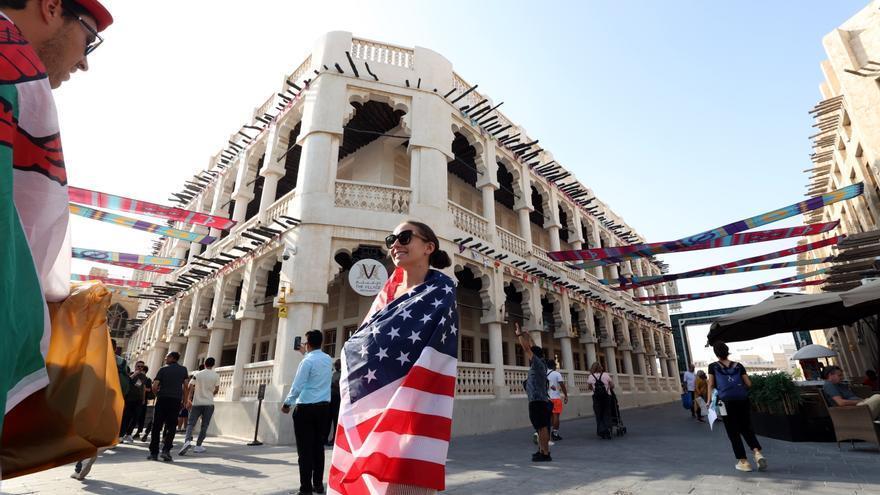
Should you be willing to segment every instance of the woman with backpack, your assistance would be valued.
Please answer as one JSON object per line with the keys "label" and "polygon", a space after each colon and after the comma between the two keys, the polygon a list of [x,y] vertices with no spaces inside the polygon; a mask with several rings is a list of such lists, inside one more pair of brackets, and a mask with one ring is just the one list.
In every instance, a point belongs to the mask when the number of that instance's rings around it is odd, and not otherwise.
{"label": "woman with backpack", "polygon": [[603,439],[612,439],[611,433],[612,401],[611,393],[614,388],[614,384],[610,377],[599,362],[596,362],[591,366],[590,375],[587,380],[588,387],[593,393],[593,408],[597,426],[597,435]]}
{"label": "woman with backpack", "polygon": [[708,397],[713,398],[713,392],[717,391],[719,415],[723,418],[724,426],[738,462],[734,467],[740,471],[752,471],[742,440],[744,439],[752,451],[755,462],[759,470],[766,470],[767,462],[762,454],[760,445],[751,426],[750,417],[750,403],[748,397],[748,390],[751,386],[751,382],[743,365],[729,360],[729,348],[725,343],[719,342],[713,345],[713,350],[719,361],[710,364],[708,376]]}

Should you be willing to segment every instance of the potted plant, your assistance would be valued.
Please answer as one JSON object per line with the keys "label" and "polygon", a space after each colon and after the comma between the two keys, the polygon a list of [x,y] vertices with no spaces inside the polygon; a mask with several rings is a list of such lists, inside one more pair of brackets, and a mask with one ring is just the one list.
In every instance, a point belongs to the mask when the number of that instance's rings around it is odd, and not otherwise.
{"label": "potted plant", "polygon": [[792,441],[806,441],[811,440],[810,433],[805,417],[800,412],[800,405],[803,401],[800,394],[800,390],[795,384],[790,374],[781,371],[751,376],[752,386],[749,391],[749,396],[752,406],[752,421],[756,434],[778,439]]}

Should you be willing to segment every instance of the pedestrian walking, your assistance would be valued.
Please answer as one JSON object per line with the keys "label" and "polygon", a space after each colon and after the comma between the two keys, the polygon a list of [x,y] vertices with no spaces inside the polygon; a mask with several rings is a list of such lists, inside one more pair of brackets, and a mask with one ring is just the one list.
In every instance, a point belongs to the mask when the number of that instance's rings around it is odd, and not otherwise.
{"label": "pedestrian walking", "polygon": [[551,421],[551,441],[559,441],[563,439],[559,434],[559,427],[560,417],[563,410],[563,405],[568,403],[568,396],[566,386],[562,376],[557,369],[557,364],[555,359],[549,359],[547,363],[549,370],[547,377],[549,384],[549,396],[553,405]]}
{"label": "pedestrian walking", "polygon": [[146,406],[146,386],[148,379],[144,371],[145,365],[144,361],[137,361],[133,370],[129,378],[129,389],[125,397],[125,403],[121,428],[120,432],[121,442],[126,443],[133,443],[133,438],[131,434],[139,417],[141,417]]}
{"label": "pedestrian walking", "polygon": [[326,446],[330,447],[334,444],[339,412],[341,398],[340,393],[341,365],[341,359],[336,359],[333,366],[334,368],[331,378],[331,392],[330,415],[331,422],[330,423],[329,436],[327,440]]}
{"label": "pedestrian walking", "polygon": [[761,446],[756,437],[750,421],[750,404],[748,396],[748,390],[751,386],[751,381],[744,366],[740,363],[729,360],[729,348],[724,342],[714,344],[713,349],[718,361],[709,364],[708,382],[708,396],[713,398],[713,393],[717,391],[717,406],[737,461],[735,468],[740,471],[753,471],[742,442],[744,438],[752,452],[755,462],[759,470],[767,470],[767,461],[761,450]]}
{"label": "pedestrian walking", "polygon": [[697,419],[698,416],[694,408],[695,400],[696,376],[694,372],[695,368],[694,364],[690,363],[688,366],[688,370],[683,374],[682,385],[684,392],[690,396],[691,411],[692,418]]}
{"label": "pedestrian walking", "polygon": [[695,387],[695,393],[694,391],[695,398],[693,406],[696,412],[698,422],[705,422],[702,416],[704,410],[707,406],[709,402],[707,376],[704,371],[701,370],[696,372]]}
{"label": "pedestrian walking", "polygon": [[[0,329],[4,337],[0,349],[0,433],[3,426],[4,416],[33,393],[46,387],[50,381],[45,364],[51,329],[46,302],[62,302],[70,293],[69,201],[66,169],[56,107],[52,93],[77,71],[88,69],[88,57],[103,40],[98,33],[114,22],[109,12],[98,0],[0,0],[0,98],[3,110],[0,116],[0,140],[3,150],[0,160],[0,290]],[[72,356],[85,352],[83,348],[68,349]]]}
{"label": "pedestrian walking", "polygon": [[591,367],[590,374],[587,379],[588,388],[593,392],[593,409],[597,427],[597,435],[603,439],[611,439],[612,413],[613,402],[611,394],[614,388],[614,384],[610,376],[604,370],[603,366],[599,362],[595,362]]}
{"label": "pedestrian walking", "polygon": [[[449,255],[440,248],[440,242],[432,229],[423,223],[410,220],[399,225],[385,239],[385,244],[396,267],[377,296],[360,327],[343,346],[340,384],[341,406],[329,480],[330,490],[335,493],[370,493],[380,495],[432,495],[445,488],[445,468],[452,427],[458,342],[458,318],[455,282],[439,270],[451,266]],[[399,436],[406,441],[388,441]]]}
{"label": "pedestrian walking", "polygon": [[552,461],[549,448],[551,419],[553,407],[549,394],[548,368],[544,360],[544,353],[541,347],[534,345],[530,335],[526,332],[521,331],[519,324],[515,322],[515,334],[529,364],[528,376],[524,383],[528,400],[528,409],[530,422],[538,435],[538,443],[539,449],[532,457],[532,462],[547,462]]}
{"label": "pedestrian walking", "polygon": [[283,403],[282,411],[285,415],[293,409],[292,416],[294,425],[300,480],[299,495],[305,495],[314,493],[325,494],[323,482],[324,462],[324,444],[328,433],[330,421],[330,388],[332,372],[332,359],[322,351],[323,333],[319,330],[306,331],[306,341],[301,344],[300,350],[305,356],[298,366],[291,388]]}
{"label": "pedestrian walking", "polygon": [[134,439],[139,438],[142,442],[147,440],[152,423],[155,395],[152,390],[152,380],[148,377],[149,368],[145,364],[142,368],[145,382],[145,395],[144,404],[140,411],[140,413],[135,422],[136,432],[133,428],[128,434]]}
{"label": "pedestrian walking", "polygon": [[202,445],[207,433],[214,411],[214,397],[219,391],[219,374],[214,371],[215,361],[214,357],[208,357],[204,363],[204,369],[194,373],[189,383],[185,401],[190,410],[187,424],[184,443],[178,454],[182,456],[186,454],[192,446],[193,430],[197,421],[201,420],[199,433],[194,450],[195,453],[201,453],[206,450]]}
{"label": "pedestrian walking", "polygon": [[176,431],[177,419],[184,396],[184,384],[188,375],[187,369],[178,363],[180,356],[178,352],[169,352],[166,356],[165,361],[166,365],[158,371],[153,381],[153,387],[157,396],[151,435],[148,460],[156,460],[160,458],[159,449],[160,435],[163,442],[161,455],[161,459],[166,462],[171,462],[173,459],[170,453]]}

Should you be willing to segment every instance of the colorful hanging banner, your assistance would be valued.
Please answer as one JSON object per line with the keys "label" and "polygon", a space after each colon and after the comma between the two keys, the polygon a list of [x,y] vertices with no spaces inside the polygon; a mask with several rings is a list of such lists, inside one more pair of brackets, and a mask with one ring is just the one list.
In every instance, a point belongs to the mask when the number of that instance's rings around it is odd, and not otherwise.
{"label": "colorful hanging banner", "polygon": [[193,225],[198,225],[223,230],[231,228],[236,222],[230,219],[217,216],[154,203],[136,200],[120,196],[69,186],[69,198],[71,202],[91,206],[138,214],[148,215]]}
{"label": "colorful hanging banner", "polygon": [[805,281],[783,284],[771,285],[759,288],[749,288],[721,291],[687,294],[687,297],[678,299],[647,303],[644,305],[651,306],[664,305],[715,297],[726,295],[752,292],[756,292],[789,288],[820,285],[826,282],[826,279],[811,281]]}
{"label": "colorful hanging banner", "polygon": [[98,262],[140,271],[162,274],[168,274],[173,272],[175,268],[158,266],[144,264],[110,261],[96,261]]}
{"label": "colorful hanging banner", "polygon": [[864,189],[864,183],[857,183],[804,201],[749,218],[728,224],[721,227],[680,239],[663,243],[659,246],[653,246],[649,244],[638,244],[629,246],[582,250],[564,251],[558,251],[549,253],[551,259],[555,261],[573,261],[577,260],[600,261],[610,257],[617,257],[628,258],[639,256],[647,256],[680,251],[684,248],[703,243],[755,228],[829,205],[841,201],[851,199],[862,194]]}
{"label": "colorful hanging banner", "polygon": [[[754,265],[722,269],[690,275],[686,277],[679,277],[676,279],[689,278],[695,278],[707,276],[712,276],[757,271],[786,268],[826,263],[831,262],[835,257],[828,257],[817,259],[792,261],[769,264]],[[614,287],[613,290],[628,290],[632,288],[647,286],[653,284],[644,284],[622,287]],[[661,280],[656,283],[665,282]]]}
{"label": "colorful hanging banner", "polygon": [[[683,252],[757,243],[772,241],[796,237],[807,237],[823,233],[834,229],[839,225],[839,221],[819,223],[796,227],[741,233],[725,237],[675,250],[674,252]],[[649,254],[637,253],[631,256],[627,255],[610,257],[604,259],[569,265],[571,268],[582,269],[590,268],[623,262],[632,257],[646,257],[653,256],[653,252]],[[659,248],[669,243],[653,243],[642,246],[654,246]],[[626,250],[634,245],[614,248],[605,248],[616,250]]]}
{"label": "colorful hanging banner", "polygon": [[[725,295],[722,293],[727,293],[731,294],[743,292],[751,292],[764,290],[768,287],[794,281],[806,279],[815,276],[823,274],[829,269],[824,268],[814,271],[796,275],[751,286],[739,289],[734,289],[731,291],[718,291],[720,295]],[[695,294],[678,294],[676,295],[660,295],[641,297],[635,297],[634,300],[641,302],[652,302],[676,300],[680,299],[685,300]],[[708,293],[694,293],[697,295],[710,294]]]}
{"label": "colorful hanging banner", "polygon": [[152,286],[151,282],[142,281],[128,280],[108,277],[76,274],[71,274],[71,281],[86,281],[97,280],[105,283],[106,284],[124,287],[148,288]]}
{"label": "colorful hanging banner", "polygon": [[143,221],[74,204],[70,204],[69,207],[71,213],[95,220],[141,230],[147,232],[154,233],[187,241],[208,245],[216,239],[212,236],[180,230]]}
{"label": "colorful hanging banner", "polygon": [[79,248],[73,247],[72,252],[73,258],[92,260],[93,261],[130,263],[170,267],[179,267],[185,264],[186,260],[175,258],[141,255],[125,253],[112,252],[93,249]]}
{"label": "colorful hanging banner", "polygon": [[142,292],[137,290],[123,287],[106,286],[106,289],[110,292],[121,296],[128,297],[133,297],[138,296],[142,294]]}
{"label": "colorful hanging banner", "polygon": [[[624,290],[653,285],[664,282],[682,279],[766,269],[783,268],[786,263],[779,263],[777,267],[770,265],[759,265],[767,268],[749,267],[751,268],[735,271],[727,271],[735,268],[771,260],[803,253],[829,246],[835,245],[845,236],[835,236],[827,239],[761,255],[746,258],[735,261],[676,274],[668,274],[657,276],[625,278],[619,279],[620,286],[613,288],[617,290]],[[608,279],[603,279],[599,282],[608,285]],[[814,264],[820,261],[809,260],[812,262],[802,264]],[[791,264],[787,266],[801,266],[796,264]]]}

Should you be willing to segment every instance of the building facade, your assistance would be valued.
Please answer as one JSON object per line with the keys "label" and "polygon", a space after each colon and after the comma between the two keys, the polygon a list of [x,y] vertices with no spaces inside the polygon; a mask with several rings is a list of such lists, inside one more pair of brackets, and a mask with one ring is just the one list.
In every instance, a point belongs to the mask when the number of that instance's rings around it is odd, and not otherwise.
{"label": "building facade", "polygon": [[[801,255],[800,259],[812,259],[838,255],[831,268],[828,282],[822,288],[814,287],[807,289],[815,293],[821,290],[846,290],[859,285],[864,277],[877,275],[874,257],[880,255],[880,236],[877,232],[880,214],[880,115],[880,32],[880,2],[873,2],[822,39],[827,58],[821,64],[824,80],[819,87],[822,100],[809,112],[814,119],[812,167],[804,171],[809,174],[808,195],[819,194],[855,183],[865,183],[865,193],[856,199],[837,203],[806,215],[807,223],[841,220],[836,231],[802,241],[809,242],[841,233],[849,237],[835,251],[830,247]],[[877,369],[878,362],[876,333],[862,324],[811,332],[813,342],[830,346],[839,353],[838,361],[849,377],[860,377],[869,368]],[[799,272],[815,270],[815,266],[799,267]]]}
{"label": "building facade", "polygon": [[597,281],[623,274],[660,275],[662,266],[649,258],[582,271],[549,261],[547,251],[618,245],[642,238],[596,198],[584,206],[532,165],[553,163],[553,156],[497,110],[494,103],[460,78],[446,59],[429,49],[403,47],[354,38],[347,32],[331,32],[317,42],[308,58],[283,82],[281,91],[255,110],[254,117],[178,196],[186,208],[229,217],[239,222],[228,233],[183,225],[175,227],[220,237],[207,247],[167,238],[157,243],[155,254],[187,259],[189,263],[170,274],[142,274],[155,285],[140,309],[141,324],[126,349],[132,359],[144,359],[155,372],[167,351],[179,351],[190,370],[209,355],[219,360],[221,390],[212,426],[222,435],[252,436],[258,390],[266,384],[260,439],[270,443],[292,443],[292,424],[278,409],[291,384],[301,355],[293,349],[293,339],[311,329],[323,329],[326,353],[337,358],[345,341],[363,320],[373,298],[358,295],[349,285],[349,271],[358,260],[376,259],[392,270],[382,239],[407,217],[433,226],[454,264],[445,271],[458,281],[460,350],[454,426],[456,436],[527,425],[522,384],[528,370],[512,330],[517,321],[558,361],[572,394],[565,418],[591,413],[591,404],[586,385],[588,366],[599,360],[615,378],[623,407],[674,401],[679,395],[678,369],[665,308],[638,304],[633,297],[663,293],[663,286],[621,292],[610,290]]}

